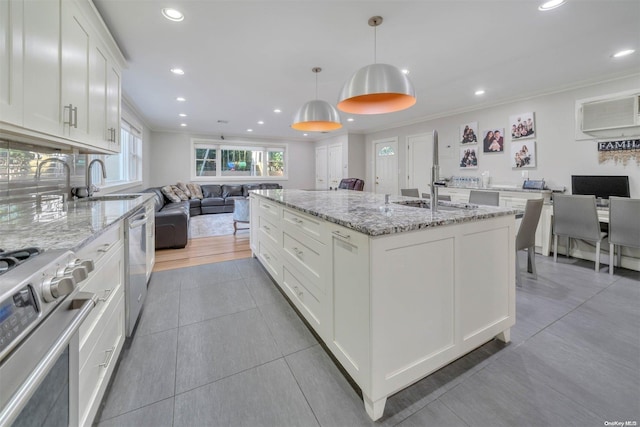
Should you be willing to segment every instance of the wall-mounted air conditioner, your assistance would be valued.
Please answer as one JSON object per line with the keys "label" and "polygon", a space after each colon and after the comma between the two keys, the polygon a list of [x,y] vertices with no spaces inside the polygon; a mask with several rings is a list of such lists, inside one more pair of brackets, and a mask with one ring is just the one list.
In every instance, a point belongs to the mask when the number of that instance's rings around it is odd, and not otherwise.
{"label": "wall-mounted air conditioner", "polygon": [[579,110],[579,115],[580,131],[591,136],[607,138],[640,136],[640,95],[634,94],[632,95],[581,103]]}

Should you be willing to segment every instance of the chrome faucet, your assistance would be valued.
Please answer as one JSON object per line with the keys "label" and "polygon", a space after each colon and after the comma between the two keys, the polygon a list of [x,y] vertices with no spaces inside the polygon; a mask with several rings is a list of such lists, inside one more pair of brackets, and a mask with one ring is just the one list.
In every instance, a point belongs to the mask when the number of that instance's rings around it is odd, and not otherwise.
{"label": "chrome faucet", "polygon": [[98,159],[93,159],[88,165],[86,171],[86,181],[88,197],[92,196],[94,191],[92,187],[91,178],[91,168],[93,164],[97,162],[101,165],[103,178],[106,178],[106,171],[105,166],[102,160]]}
{"label": "chrome faucet", "polygon": [[42,168],[45,164],[50,163],[60,163],[63,165],[66,172],[66,193],[63,194],[63,202],[66,202],[69,197],[71,193],[70,180],[70,167],[67,162],[57,158],[48,158],[39,163],[35,176],[35,180],[39,180],[41,175]]}
{"label": "chrome faucet", "polygon": [[433,130],[433,164],[431,174],[430,201],[431,212],[433,213],[437,212],[438,194],[438,190],[436,182],[439,180],[439,171],[438,148],[438,134],[437,130]]}

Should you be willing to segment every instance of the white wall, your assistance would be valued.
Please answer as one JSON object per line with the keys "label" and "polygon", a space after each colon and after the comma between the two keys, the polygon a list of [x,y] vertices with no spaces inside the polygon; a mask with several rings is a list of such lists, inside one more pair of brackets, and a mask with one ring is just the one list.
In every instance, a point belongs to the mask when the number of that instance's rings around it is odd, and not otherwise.
{"label": "white wall", "polygon": [[[149,163],[150,174],[148,185],[153,187],[174,184],[179,181],[190,182],[191,166],[191,137],[217,139],[217,137],[202,135],[193,135],[186,133],[152,132],[151,131]],[[314,176],[315,162],[315,154],[313,142],[277,141],[288,145],[288,165],[289,171],[288,180],[275,180],[271,178],[257,178],[251,182],[273,181],[278,182],[284,188],[314,188],[315,184]],[[249,143],[262,141],[259,139],[255,139],[242,138]],[[224,183],[224,177],[220,177],[213,181]]]}
{"label": "white wall", "polygon": [[[406,177],[406,136],[438,130],[440,154],[441,176],[479,176],[484,171],[489,171],[494,184],[522,184],[521,171],[526,170],[530,179],[543,179],[552,187],[566,187],[570,193],[572,174],[600,175],[628,175],[630,179],[631,195],[636,198],[640,197],[640,163],[630,162],[625,166],[611,162],[599,164],[596,141],[575,141],[575,100],[640,89],[640,75],[633,77],[510,103],[441,118],[369,134],[366,137],[367,178],[371,182],[374,172],[373,141],[389,137],[398,137],[400,150],[399,163],[400,188],[404,186]],[[511,137],[508,120],[510,116],[528,112],[535,112],[537,164],[533,169],[511,169]],[[468,170],[459,168],[459,125],[474,121],[478,122],[479,139],[478,169]],[[482,154],[482,130],[505,128],[504,153]]]}

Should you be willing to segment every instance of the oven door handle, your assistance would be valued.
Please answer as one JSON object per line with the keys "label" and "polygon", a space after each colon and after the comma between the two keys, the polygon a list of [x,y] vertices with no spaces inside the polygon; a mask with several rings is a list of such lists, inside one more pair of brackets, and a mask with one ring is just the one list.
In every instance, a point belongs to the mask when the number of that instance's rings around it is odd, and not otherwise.
{"label": "oven door handle", "polygon": [[79,329],[97,303],[97,296],[87,293],[79,293],[71,304],[71,309],[79,309],[79,311],[74,317],[71,322],[37,365],[29,376],[15,393],[0,414],[0,426],[9,425],[13,423],[46,376],[50,371],[71,340],[73,336]]}

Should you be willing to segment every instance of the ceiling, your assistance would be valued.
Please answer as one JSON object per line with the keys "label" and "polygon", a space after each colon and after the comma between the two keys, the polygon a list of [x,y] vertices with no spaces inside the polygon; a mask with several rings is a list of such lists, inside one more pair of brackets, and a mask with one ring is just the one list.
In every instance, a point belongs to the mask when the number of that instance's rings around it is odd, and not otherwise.
{"label": "ceiling", "polygon": [[[327,137],[315,132],[305,136],[289,127],[297,108],[315,98],[316,82],[312,68],[318,66],[318,97],[335,105],[343,83],[360,68],[374,62],[374,30],[366,21],[376,14],[385,19],[377,29],[377,61],[408,69],[419,100],[411,109],[382,115],[350,115],[342,112],[343,132],[365,133],[423,120],[640,72],[640,0],[571,0],[553,11],[539,12],[539,1],[519,0],[364,1],[315,0],[263,1],[167,0],[93,0],[129,63],[122,76],[123,92],[153,130],[186,132],[198,134],[302,140]],[[160,14],[163,7],[177,8],[186,16],[182,22],[171,22]],[[637,52],[624,58],[612,58],[612,53],[629,48]],[[186,74],[176,77],[169,69],[182,68]],[[480,88],[487,92],[480,97],[473,93]],[[176,102],[178,96],[186,97],[186,102]]]}

